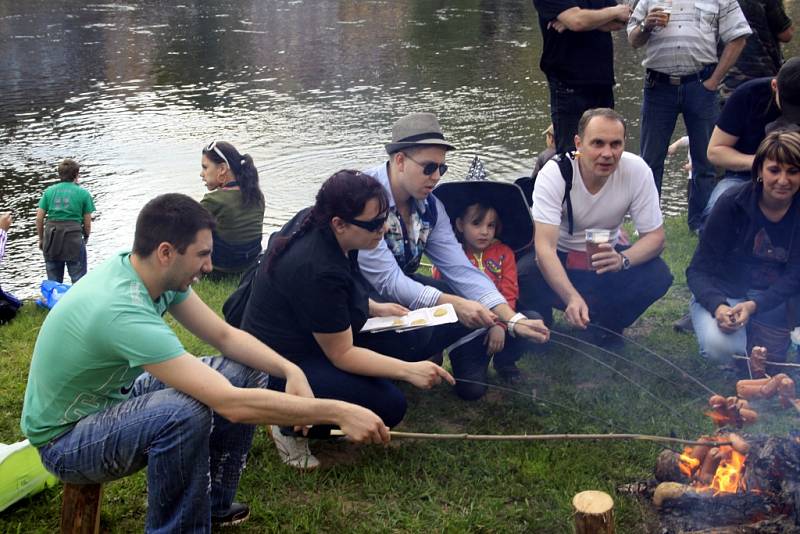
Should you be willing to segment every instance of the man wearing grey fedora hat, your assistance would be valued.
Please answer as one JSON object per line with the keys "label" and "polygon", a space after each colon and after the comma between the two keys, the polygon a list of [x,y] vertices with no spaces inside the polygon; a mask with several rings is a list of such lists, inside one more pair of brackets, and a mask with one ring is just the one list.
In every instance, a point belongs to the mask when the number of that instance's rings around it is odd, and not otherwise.
{"label": "man wearing grey fedora hat", "polygon": [[[456,148],[446,140],[436,117],[430,113],[410,113],[393,124],[391,141],[385,145],[390,161],[365,171],[383,184],[389,198],[388,229],[381,244],[376,249],[360,251],[359,267],[380,300],[400,303],[412,310],[448,303],[452,304],[459,318],[459,324],[422,329],[417,340],[417,350],[435,354],[474,329],[489,327],[499,321],[507,323],[512,334],[541,343],[546,342],[550,335],[542,321],[530,319],[514,311],[489,279],[469,262],[455,236],[443,204],[431,193],[448,168],[445,163],[446,153]],[[450,351],[450,358],[456,380],[456,394],[465,399],[478,399],[486,392],[486,370],[489,363],[485,350],[468,343]],[[439,267],[443,280],[436,281],[416,273],[424,253]],[[408,343],[407,336],[397,336],[397,343]]]}

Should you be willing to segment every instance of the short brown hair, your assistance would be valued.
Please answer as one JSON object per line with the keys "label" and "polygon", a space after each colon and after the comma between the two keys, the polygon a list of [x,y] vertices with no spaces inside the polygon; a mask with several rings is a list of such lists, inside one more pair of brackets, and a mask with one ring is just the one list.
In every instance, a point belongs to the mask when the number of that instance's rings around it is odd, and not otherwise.
{"label": "short brown hair", "polygon": [[77,162],[71,159],[67,158],[62,161],[58,166],[58,174],[61,181],[68,182],[74,182],[77,178],[79,172],[80,166]]}
{"label": "short brown hair", "polygon": [[627,122],[621,114],[610,108],[592,108],[594,109],[589,109],[584,112],[581,117],[578,124],[578,136],[582,138],[589,122],[596,117],[602,117],[620,122],[623,127],[623,133],[625,133],[627,129]]}
{"label": "short brown hair", "polygon": [[800,133],[787,131],[774,131],[768,134],[760,144],[754,157],[751,173],[752,179],[754,183],[759,181],[760,176],[763,165],[766,159],[774,161],[781,164],[800,167]]}

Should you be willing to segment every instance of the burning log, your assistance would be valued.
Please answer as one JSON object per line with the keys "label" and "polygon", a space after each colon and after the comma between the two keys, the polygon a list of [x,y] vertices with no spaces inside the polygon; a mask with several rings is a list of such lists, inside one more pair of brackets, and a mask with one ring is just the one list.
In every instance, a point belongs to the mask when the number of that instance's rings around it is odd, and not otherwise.
{"label": "burning log", "polygon": [[585,491],[575,495],[572,502],[575,510],[574,521],[576,534],[613,534],[615,530],[613,515],[613,499],[606,493],[599,491]]}
{"label": "burning log", "polygon": [[749,405],[748,401],[732,396],[726,398],[720,395],[712,395],[708,402],[713,411],[707,413],[719,427],[728,426],[735,426],[740,429],[744,424],[751,424],[757,421],[758,415]]}

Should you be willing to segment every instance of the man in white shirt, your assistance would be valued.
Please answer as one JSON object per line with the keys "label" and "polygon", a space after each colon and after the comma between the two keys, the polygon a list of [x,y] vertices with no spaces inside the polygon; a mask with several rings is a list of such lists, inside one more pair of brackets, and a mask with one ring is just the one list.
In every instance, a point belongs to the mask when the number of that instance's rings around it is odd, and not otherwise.
{"label": "man in white shirt", "polygon": [[[625,122],[622,116],[607,107],[586,110],[581,118],[575,141],[578,153],[571,162],[573,179],[569,197],[571,210],[567,209],[565,195],[567,182],[557,162],[552,160],[543,167],[536,180],[533,196],[536,263],[524,257],[518,265],[521,308],[537,310],[549,324],[552,320],[552,307],[563,308],[567,322],[583,330],[592,323],[618,333],[631,324],[655,301],[666,293],[672,282],[672,276],[667,266],[659,256],[665,244],[662,215],[651,170],[640,157],[624,151]],[[586,229],[604,229],[610,232],[609,242],[598,245],[599,251],[587,257]],[[641,237],[631,247],[619,244],[620,227],[629,213]],[[597,341],[612,340],[613,334],[597,335]]]}

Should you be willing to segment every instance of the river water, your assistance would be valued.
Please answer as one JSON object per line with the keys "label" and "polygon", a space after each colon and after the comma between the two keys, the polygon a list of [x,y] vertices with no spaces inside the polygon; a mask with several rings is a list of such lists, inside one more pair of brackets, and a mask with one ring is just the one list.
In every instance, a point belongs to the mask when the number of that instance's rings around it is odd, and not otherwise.
{"label": "river water", "polygon": [[[137,0],[97,3],[80,0],[0,0],[0,212],[10,210],[16,215],[0,276],[4,288],[26,297],[35,293],[46,272],[36,245],[34,215],[42,190],[56,181],[55,167],[62,158],[73,157],[82,164],[81,182],[94,196],[97,212],[88,248],[90,268],[117,249],[131,246],[136,213],[148,199],[165,192],[182,192],[200,200],[205,191],[199,177],[201,147],[215,139],[228,140],[255,158],[267,201],[265,230],[270,232],[311,201],[321,181],[339,168],[363,168],[383,160],[393,120],[410,111],[435,111],[448,137],[461,150],[447,155],[451,170],[444,179],[461,179],[475,154],[481,155],[492,178],[509,181],[528,172],[544,141],[541,132],[549,123],[547,84],[538,67],[542,39],[531,2],[518,0]],[[641,98],[641,52],[631,50],[621,32],[616,34],[617,107],[630,121],[628,148],[638,153],[638,121]],[[665,214],[679,214],[685,207],[685,174],[680,169],[681,157],[668,163],[663,196]],[[800,10],[794,0],[788,0],[787,9],[796,21]],[[798,45],[792,42],[785,55],[798,54]]]}

